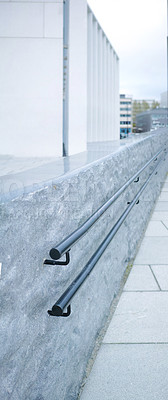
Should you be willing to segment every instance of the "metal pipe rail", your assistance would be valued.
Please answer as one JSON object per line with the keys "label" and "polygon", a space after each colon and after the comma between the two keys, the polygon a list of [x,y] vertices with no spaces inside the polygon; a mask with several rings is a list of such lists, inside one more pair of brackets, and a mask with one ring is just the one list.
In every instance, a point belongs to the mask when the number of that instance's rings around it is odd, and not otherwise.
{"label": "metal pipe rail", "polygon": [[[90,217],[78,228],[64,239],[64,240],[59,243],[53,248],[51,249],[49,254],[50,256],[53,260],[57,260],[60,258],[66,253],[66,260],[68,256],[68,254],[67,254],[72,247],[91,227],[100,217],[117,199],[127,188],[149,165],[152,161],[156,160],[159,154],[164,151],[164,148],[163,148],[158,152],[136,173],[106,202]],[[49,264],[56,265],[57,263],[49,260],[45,260],[44,262],[45,264]],[[63,262],[63,265],[65,265],[65,262]],[[139,178],[138,180],[135,182],[138,182]]]}
{"label": "metal pipe rail", "polygon": [[[139,198],[151,179],[154,174],[157,174],[157,169],[163,160],[161,159],[151,173],[150,173],[148,178],[142,186],[132,201],[131,201],[126,209],[105,238],[96,251],[82,270],[74,280],[57,301],[53,306],[52,310],[48,310],[49,315],[54,316],[61,316],[66,317],[70,315],[71,311],[71,306],[68,304],[74,295],[94,268],[95,265],[115,235],[130,212],[133,207],[137,202]],[[63,312],[64,308],[68,305],[67,312]]]}

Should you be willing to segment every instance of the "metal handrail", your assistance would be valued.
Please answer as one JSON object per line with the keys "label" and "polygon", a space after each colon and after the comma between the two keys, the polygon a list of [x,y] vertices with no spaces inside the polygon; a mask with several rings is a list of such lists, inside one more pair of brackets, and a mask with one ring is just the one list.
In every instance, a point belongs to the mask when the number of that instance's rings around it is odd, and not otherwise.
{"label": "metal handrail", "polygon": [[[49,251],[50,256],[53,260],[57,260],[60,258],[71,249],[74,244],[83,236],[100,217],[117,199],[126,189],[143,171],[152,161],[156,159],[161,152],[165,150],[163,148],[153,156],[145,165],[126,182],[116,193],[97,210],[78,228],[59,243],[53,248]],[[49,263],[49,261],[45,263]]]}
{"label": "metal handrail", "polygon": [[[49,315],[56,316],[61,316],[66,317],[70,315],[71,311],[71,306],[68,304],[74,295],[93,269],[95,265],[107,247],[130,212],[133,207],[137,202],[140,196],[146,187],[153,175],[157,174],[156,170],[163,160],[161,159],[151,173],[150,173],[148,178],[142,186],[134,198],[130,203],[119,219],[117,221],[106,237],[92,256],[86,265],[57,301],[53,306],[52,310],[48,310]],[[63,312],[64,308],[68,305],[67,312]]]}

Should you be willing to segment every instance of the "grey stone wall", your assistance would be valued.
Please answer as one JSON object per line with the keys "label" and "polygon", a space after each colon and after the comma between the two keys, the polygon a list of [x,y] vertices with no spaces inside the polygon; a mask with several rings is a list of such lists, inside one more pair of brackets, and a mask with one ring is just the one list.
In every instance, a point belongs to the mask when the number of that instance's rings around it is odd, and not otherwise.
{"label": "grey stone wall", "polygon": [[41,190],[23,195],[13,200],[1,204],[1,236],[0,241],[2,270],[0,284],[1,299],[0,316],[0,352],[1,356],[0,367],[1,384],[0,389],[0,398],[4,400],[76,400],[88,359],[91,353],[97,336],[108,315],[110,306],[117,291],[123,274],[128,263],[135,255],[140,241],[167,171],[167,160],[163,162],[158,174],[153,176],[145,191],[141,196],[139,205],[135,206],[86,281],[72,299],[72,313],[69,318],[50,317],[47,312],[66,288],[81,270],[124,210],[142,185],[151,170],[152,165],[141,174],[139,183],[133,183],[88,232],[71,250],[71,263],[67,266],[43,266],[43,259],[48,257],[48,251],[68,234],[78,227],[160,149],[167,141],[167,130],[162,130],[127,146],[117,152],[72,173],[54,181]]}

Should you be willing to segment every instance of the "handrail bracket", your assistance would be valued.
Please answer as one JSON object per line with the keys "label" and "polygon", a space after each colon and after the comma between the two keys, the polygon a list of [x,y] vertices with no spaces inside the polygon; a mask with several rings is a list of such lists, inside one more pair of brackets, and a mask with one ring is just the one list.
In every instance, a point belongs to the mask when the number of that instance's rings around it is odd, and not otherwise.
{"label": "handrail bracket", "polygon": [[70,261],[70,256],[69,251],[71,250],[69,250],[65,253],[66,257],[65,261],[50,260],[46,259],[44,260],[43,264],[52,265],[52,266],[56,265],[60,265],[65,266],[63,265],[68,265]]}
{"label": "handrail bracket", "polygon": [[67,310],[66,312],[61,314],[61,316],[58,312],[58,314],[52,312],[52,310],[48,310],[48,314],[51,316],[67,317],[71,314],[71,305],[68,305]]}

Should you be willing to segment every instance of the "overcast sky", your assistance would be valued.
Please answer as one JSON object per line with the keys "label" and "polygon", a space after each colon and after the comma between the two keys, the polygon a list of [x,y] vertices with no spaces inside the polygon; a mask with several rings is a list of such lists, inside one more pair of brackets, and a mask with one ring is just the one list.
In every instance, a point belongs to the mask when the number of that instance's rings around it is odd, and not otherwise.
{"label": "overcast sky", "polygon": [[167,90],[167,8],[167,0],[88,0],[88,3],[117,53],[120,60],[120,93],[131,94],[136,99],[156,99],[160,100],[160,94]]}

